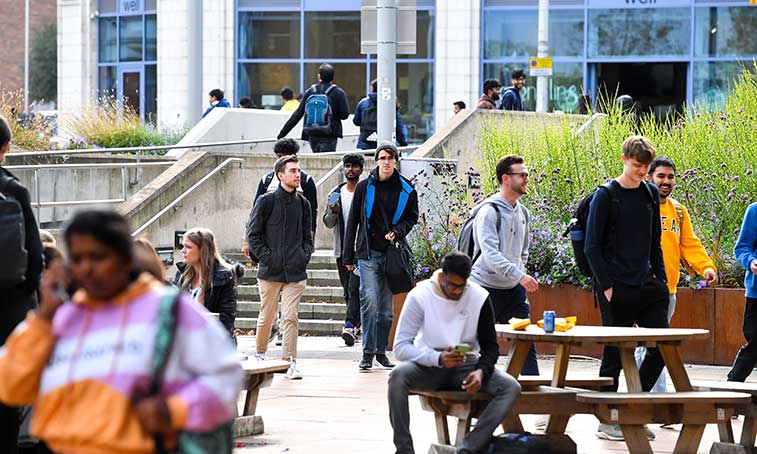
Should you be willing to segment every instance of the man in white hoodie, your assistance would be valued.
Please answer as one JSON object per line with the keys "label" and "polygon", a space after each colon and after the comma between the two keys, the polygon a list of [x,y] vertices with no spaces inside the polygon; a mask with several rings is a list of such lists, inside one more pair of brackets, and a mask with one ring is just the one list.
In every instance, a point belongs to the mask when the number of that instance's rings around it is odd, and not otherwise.
{"label": "man in white hoodie", "polygon": [[[530,308],[527,298],[527,293],[538,291],[538,282],[525,271],[528,257],[530,212],[519,201],[520,197],[526,194],[529,180],[529,173],[522,157],[511,155],[500,159],[496,166],[496,176],[501,190],[476,207],[474,253],[475,258],[470,279],[487,290],[494,310],[495,323],[507,323],[511,317],[530,318]],[[521,375],[539,375],[536,353],[533,345],[521,371]]]}
{"label": "man in white hoodie", "polygon": [[[473,431],[466,435],[457,452],[461,454],[477,453],[486,447],[493,432],[511,410],[520,394],[520,385],[513,377],[495,369],[498,354],[493,311],[486,291],[478,285],[467,280],[471,271],[471,258],[459,252],[452,252],[442,259],[442,269],[435,272],[431,278],[418,284],[407,296],[399,320],[393,349],[395,357],[403,362],[392,370],[389,378],[388,391],[389,410],[397,454],[413,454],[414,450],[409,425],[408,393],[410,389],[437,390],[464,390],[470,393],[482,391],[491,395],[492,399],[478,418]],[[456,352],[453,347],[466,345],[469,350],[466,354]]]}

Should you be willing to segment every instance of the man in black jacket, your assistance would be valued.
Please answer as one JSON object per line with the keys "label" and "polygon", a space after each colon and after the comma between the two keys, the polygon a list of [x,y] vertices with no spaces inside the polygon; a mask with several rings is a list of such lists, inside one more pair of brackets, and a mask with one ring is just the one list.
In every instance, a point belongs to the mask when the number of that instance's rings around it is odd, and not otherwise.
{"label": "man in black jacket", "polygon": [[290,155],[278,159],[275,164],[275,171],[281,183],[276,191],[264,194],[255,205],[247,225],[247,236],[250,250],[258,259],[260,264],[257,276],[260,293],[261,305],[256,334],[256,359],[265,359],[274,313],[282,296],[283,328],[284,333],[282,359],[292,361],[285,377],[292,379],[301,379],[302,375],[296,366],[299,302],[306,286],[306,267],[315,248],[311,234],[311,212],[308,200],[296,191],[300,183],[300,172],[298,158]]}
{"label": "man in black jacket", "polygon": [[385,355],[393,317],[393,296],[387,282],[384,269],[385,253],[391,242],[406,242],[405,238],[418,221],[418,197],[414,186],[395,169],[399,154],[397,149],[391,142],[382,142],[377,149],[374,158],[379,165],[370,174],[368,178],[358,183],[347,223],[343,245],[342,260],[346,268],[351,271],[355,268],[356,262],[360,276],[360,294],[363,337],[363,356],[358,368],[362,370],[371,369],[374,357],[382,366],[389,368],[394,366]]}
{"label": "man in black jacket", "polygon": [[[15,200],[20,205],[24,221],[25,250],[27,258],[27,264],[23,282],[6,288],[0,288],[0,346],[4,345],[9,335],[26,316],[27,312],[37,305],[37,293],[43,266],[43,250],[36,221],[31,207],[29,191],[9,171],[0,166],[0,197]],[[0,453],[16,453],[18,449],[19,413],[17,408],[6,406],[0,403]],[[0,116],[0,164],[10,147],[11,133],[8,123]],[[2,255],[13,253],[10,248],[18,245],[0,244]],[[3,229],[11,229],[9,225]],[[23,254],[23,250],[16,253]]]}
{"label": "man in black jacket", "polygon": [[[649,167],[655,156],[655,149],[648,139],[641,136],[631,136],[622,145],[623,173],[611,182],[611,188],[602,187],[592,198],[588,215],[584,250],[594,277],[595,296],[598,301],[603,325],[608,326],[630,327],[634,324],[648,328],[667,328],[668,292],[661,243],[661,229],[659,195],[658,189],[645,181]],[[665,365],[658,348],[649,348],[639,371],[643,391],[650,391]],[[617,392],[619,375],[622,368],[620,355],[617,347],[604,347],[599,376],[613,377],[614,383],[601,391]],[[619,441],[624,439],[619,426],[600,424],[597,434],[600,438]],[[647,430],[647,437],[653,440],[654,434]]]}
{"label": "man in black jacket", "polygon": [[354,272],[347,270],[342,259],[342,245],[348,217],[351,209],[355,191],[364,167],[364,156],[356,153],[350,153],[343,156],[343,169],[346,182],[340,184],[333,188],[329,194],[327,207],[323,216],[323,221],[327,228],[334,229],[334,255],[337,259],[337,267],[341,284],[343,288],[347,310],[345,322],[342,332],[342,338],[347,346],[353,346],[357,337],[360,324],[360,297],[359,292],[360,278]]}
{"label": "man in black jacket", "polygon": [[330,126],[327,132],[309,133],[304,126],[301,138],[309,142],[311,149],[314,153],[336,151],[337,139],[343,137],[341,120],[347,119],[349,115],[349,108],[346,95],[342,89],[332,82],[335,74],[333,66],[329,64],[322,64],[319,68],[317,76],[318,83],[313,85],[304,92],[300,105],[292,114],[277,136],[278,140],[287,135],[306,113],[308,105],[308,98],[317,94],[326,94],[331,111]]}

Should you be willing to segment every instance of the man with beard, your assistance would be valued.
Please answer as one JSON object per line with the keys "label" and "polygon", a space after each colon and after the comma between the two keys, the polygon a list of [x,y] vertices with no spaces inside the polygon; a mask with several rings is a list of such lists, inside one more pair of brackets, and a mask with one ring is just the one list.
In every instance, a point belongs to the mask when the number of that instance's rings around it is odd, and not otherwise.
{"label": "man with beard", "polygon": [[360,279],[355,273],[346,269],[341,256],[342,246],[347,222],[356,188],[364,167],[364,158],[361,154],[350,153],[343,156],[343,169],[346,182],[338,185],[332,189],[328,196],[327,207],[323,216],[323,221],[326,227],[332,229],[336,228],[334,235],[334,255],[337,260],[337,266],[347,308],[346,318],[342,334],[342,338],[347,346],[353,346],[357,337],[360,326],[360,297],[359,293]]}
{"label": "man with beard", "polygon": [[483,89],[483,93],[481,96],[477,105],[477,109],[487,109],[492,110],[496,109],[496,102],[499,98],[500,94],[501,83],[495,79],[489,79],[484,82]]}
{"label": "man with beard", "polygon": [[523,111],[524,107],[522,102],[521,91],[525,85],[526,77],[523,69],[517,69],[511,72],[511,81],[512,85],[508,87],[503,91],[500,109],[514,111]]}
{"label": "man with beard", "polygon": [[[530,318],[530,307],[525,293],[538,291],[538,282],[531,276],[526,273],[525,267],[528,259],[530,214],[527,208],[518,202],[519,198],[526,194],[529,174],[522,157],[512,155],[501,158],[496,165],[496,174],[500,187],[500,191],[486,199],[476,210],[475,227],[475,244],[474,257],[479,256],[472,268],[471,281],[484,287],[489,293],[494,310],[496,323],[507,323],[511,317]],[[539,375],[535,349],[533,344],[520,374],[527,375]],[[501,219],[499,229],[496,228],[498,215]]]}
{"label": "man with beard", "polygon": [[[658,187],[660,196],[661,244],[666,273],[669,296],[667,319],[669,323],[675,311],[677,286],[680,275],[680,265],[682,260],[688,272],[692,270],[705,278],[707,285],[712,286],[716,285],[718,281],[717,271],[713,262],[699,239],[694,232],[689,214],[685,207],[670,196],[675,186],[675,165],[672,160],[663,156],[654,159],[650,167],[647,179]],[[651,390],[657,392],[667,392],[665,369]],[[636,350],[636,361],[640,364],[646,350],[643,346]]]}

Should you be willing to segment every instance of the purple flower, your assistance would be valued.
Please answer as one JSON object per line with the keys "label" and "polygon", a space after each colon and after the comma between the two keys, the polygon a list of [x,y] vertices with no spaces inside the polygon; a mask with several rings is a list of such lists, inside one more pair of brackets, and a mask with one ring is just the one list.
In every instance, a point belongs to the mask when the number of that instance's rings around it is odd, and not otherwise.
{"label": "purple flower", "polygon": [[431,231],[428,235],[427,239],[428,241],[432,241],[433,239],[433,234]]}
{"label": "purple flower", "polygon": [[546,285],[551,285],[553,284],[553,280],[551,278],[547,278],[546,281]]}
{"label": "purple flower", "polygon": [[690,275],[686,275],[685,279],[684,279],[686,283],[689,283],[691,281],[691,277]]}
{"label": "purple flower", "polygon": [[430,272],[430,268],[428,267],[424,267],[423,270],[424,273],[428,273]]}
{"label": "purple flower", "polygon": [[433,244],[435,245],[432,245],[431,249],[434,251],[436,251],[440,248],[439,247],[437,244]]}
{"label": "purple flower", "polygon": [[700,289],[704,288],[707,286],[707,282],[704,280],[700,280],[699,282],[698,280],[697,287],[695,288]]}

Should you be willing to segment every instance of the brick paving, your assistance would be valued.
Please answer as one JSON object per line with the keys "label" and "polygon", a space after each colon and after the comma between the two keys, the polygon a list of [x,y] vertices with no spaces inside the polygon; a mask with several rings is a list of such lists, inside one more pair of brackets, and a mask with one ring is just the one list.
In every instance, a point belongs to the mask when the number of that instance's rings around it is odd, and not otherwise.
{"label": "brick paving", "polygon": [[[296,453],[393,453],[392,430],[389,422],[386,395],[387,370],[375,369],[367,373],[358,372],[359,345],[351,348],[345,347],[340,338],[300,337],[298,366],[305,376],[302,381],[290,381],[278,374],[269,388],[261,389],[257,413],[264,418],[265,434],[239,439],[238,454]],[[579,453],[628,453],[624,443],[601,440],[594,435],[598,421],[592,415],[576,415],[569,421],[567,432],[577,444]],[[433,414],[422,410],[417,398],[410,397],[411,429],[417,454],[426,453],[430,444],[436,440]],[[655,453],[672,453],[680,426],[675,431],[651,426],[657,437],[651,444]],[[714,366],[686,366],[691,379],[722,380],[729,368]],[[569,371],[590,373],[599,369],[599,360],[572,358]],[[708,453],[711,445],[718,437],[716,425],[709,425],[704,434],[698,453]],[[248,354],[254,346],[254,337],[240,337],[238,350]],[[551,373],[553,361],[552,357],[540,357],[539,362],[542,373]],[[525,429],[537,433],[533,426],[534,416],[524,416]],[[281,349],[272,345],[268,357],[276,358]],[[741,424],[741,420],[733,422],[736,438],[740,435]]]}

